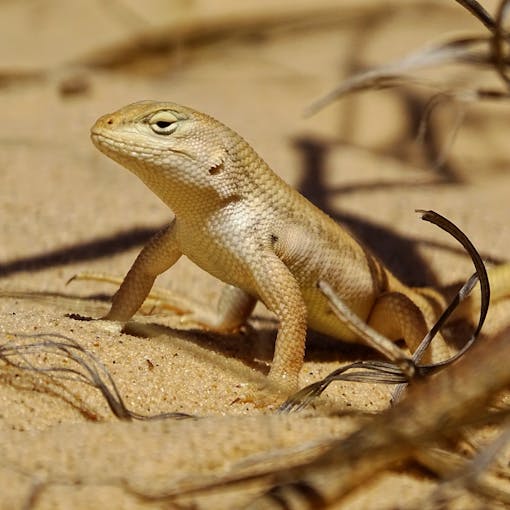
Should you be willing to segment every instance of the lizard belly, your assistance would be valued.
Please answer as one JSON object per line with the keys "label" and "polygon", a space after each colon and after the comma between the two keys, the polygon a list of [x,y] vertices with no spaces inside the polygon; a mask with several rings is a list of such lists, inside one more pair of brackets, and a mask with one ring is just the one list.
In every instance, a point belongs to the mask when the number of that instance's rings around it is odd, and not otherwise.
{"label": "lizard belly", "polygon": [[204,251],[183,252],[191,261],[216,278],[228,284],[241,288],[249,293],[254,294],[254,288],[251,276],[251,272],[244,262],[236,257],[234,253],[223,246],[215,246],[213,251],[202,250]]}
{"label": "lizard belly", "polygon": [[183,231],[178,234],[179,245],[183,254],[202,269],[225,283],[241,288],[251,294],[255,295],[255,289],[250,266],[250,258],[245,256],[246,251],[245,246],[248,236],[244,233],[235,232],[235,235],[229,235],[228,229],[220,229],[220,232],[202,226],[202,228]]}
{"label": "lizard belly", "polygon": [[[338,319],[332,310],[329,302],[322,293],[316,286],[306,286],[303,290],[303,294],[308,312],[308,323],[311,328],[320,332],[345,341],[356,341],[357,337],[343,322]],[[363,286],[358,283],[358,287],[345,287],[343,280],[339,286],[339,281],[332,280],[328,282],[333,288],[335,292],[358,317],[365,321],[367,320],[375,299],[373,289],[370,282]]]}
{"label": "lizard belly", "polygon": [[[356,342],[358,338],[346,325],[335,316],[328,302],[320,292],[309,296],[305,296],[305,302],[307,306],[308,314],[308,323],[309,327],[319,332],[347,342]],[[363,320],[367,321],[368,314],[365,306],[356,306],[358,303],[353,303],[348,300],[344,299],[344,301],[354,313]]]}

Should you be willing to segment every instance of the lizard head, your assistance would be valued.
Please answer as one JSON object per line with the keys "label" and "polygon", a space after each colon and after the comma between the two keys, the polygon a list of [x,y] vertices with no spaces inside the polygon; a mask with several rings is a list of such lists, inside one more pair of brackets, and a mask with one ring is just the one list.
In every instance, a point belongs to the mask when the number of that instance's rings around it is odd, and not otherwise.
{"label": "lizard head", "polygon": [[196,188],[211,188],[211,177],[222,165],[226,156],[225,146],[222,142],[222,134],[227,128],[207,115],[174,103],[150,101],[142,101],[126,106],[115,112],[100,117],[91,129],[91,139],[98,149],[137,175],[159,195],[168,187],[180,184]]}

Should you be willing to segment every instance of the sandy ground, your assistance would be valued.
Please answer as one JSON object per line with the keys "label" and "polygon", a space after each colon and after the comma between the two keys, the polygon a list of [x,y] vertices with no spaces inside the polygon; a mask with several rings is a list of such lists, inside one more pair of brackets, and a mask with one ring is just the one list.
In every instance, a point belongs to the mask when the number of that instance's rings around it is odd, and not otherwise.
{"label": "sandy ground", "polygon": [[[488,260],[505,261],[510,243],[508,190],[510,185],[507,126],[510,107],[501,102],[470,105],[443,165],[433,165],[448,146],[458,109],[446,103],[433,111],[425,144],[416,141],[416,130],[431,93],[418,88],[371,92],[336,103],[310,119],[302,116],[305,107],[355,70],[400,58],[412,49],[444,38],[446,34],[482,30],[455,2],[371,1],[250,1],[163,1],[106,3],[49,1],[39,2],[0,2],[0,202],[2,238],[0,249],[0,341],[21,341],[15,334],[65,334],[93,353],[109,370],[128,408],[145,416],[175,411],[201,416],[201,420],[118,422],[97,390],[74,381],[57,381],[0,366],[0,508],[175,508],[167,501],[142,499],[132,493],[160,494],[199,476],[226,474],[268,453],[343,436],[354,427],[354,420],[328,417],[328,409],[378,411],[388,406],[389,391],[386,387],[349,383],[331,387],[313,413],[283,417],[240,400],[246,385],[268,371],[277,324],[264,308],[258,305],[248,334],[225,337],[182,329],[178,317],[158,308],[151,316],[138,315],[134,321],[151,323],[153,334],[143,337],[108,332],[97,322],[77,321],[65,315],[75,313],[96,318],[106,312],[114,286],[96,282],[65,282],[76,273],[92,271],[124,276],[145,241],[169,220],[171,213],[132,175],[100,154],[89,141],[89,128],[97,117],[128,103],[146,98],[176,101],[210,113],[241,133],[281,176],[350,229],[410,284],[442,284],[464,279],[472,272],[468,258],[447,235],[418,220],[414,208],[435,209],[459,224]],[[424,498],[435,482],[424,471],[402,469],[387,474],[348,497],[338,508],[394,508]],[[300,385],[315,381],[343,363],[372,356],[370,350],[311,335]],[[222,285],[183,258],[156,283],[202,307],[211,307]],[[239,508],[261,489],[256,484],[179,501],[182,508]],[[496,85],[496,78],[461,67],[429,72],[430,77],[450,78],[458,83]],[[495,332],[507,324],[508,302],[491,311],[485,332]]]}

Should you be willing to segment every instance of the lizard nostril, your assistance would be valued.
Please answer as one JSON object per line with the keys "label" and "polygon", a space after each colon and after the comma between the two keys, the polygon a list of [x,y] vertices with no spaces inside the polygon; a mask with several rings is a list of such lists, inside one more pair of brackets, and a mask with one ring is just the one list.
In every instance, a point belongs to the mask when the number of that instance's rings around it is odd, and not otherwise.
{"label": "lizard nostril", "polygon": [[108,125],[112,125],[113,123],[113,118],[110,117],[106,122]]}

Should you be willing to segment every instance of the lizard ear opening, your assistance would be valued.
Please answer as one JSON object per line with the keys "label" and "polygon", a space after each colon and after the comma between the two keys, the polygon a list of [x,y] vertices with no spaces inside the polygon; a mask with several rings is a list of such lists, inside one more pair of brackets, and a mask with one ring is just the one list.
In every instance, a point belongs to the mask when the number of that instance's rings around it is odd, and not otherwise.
{"label": "lizard ear opening", "polygon": [[209,174],[212,175],[216,175],[223,171],[224,167],[223,165],[223,161],[219,161],[211,166],[209,169]]}

